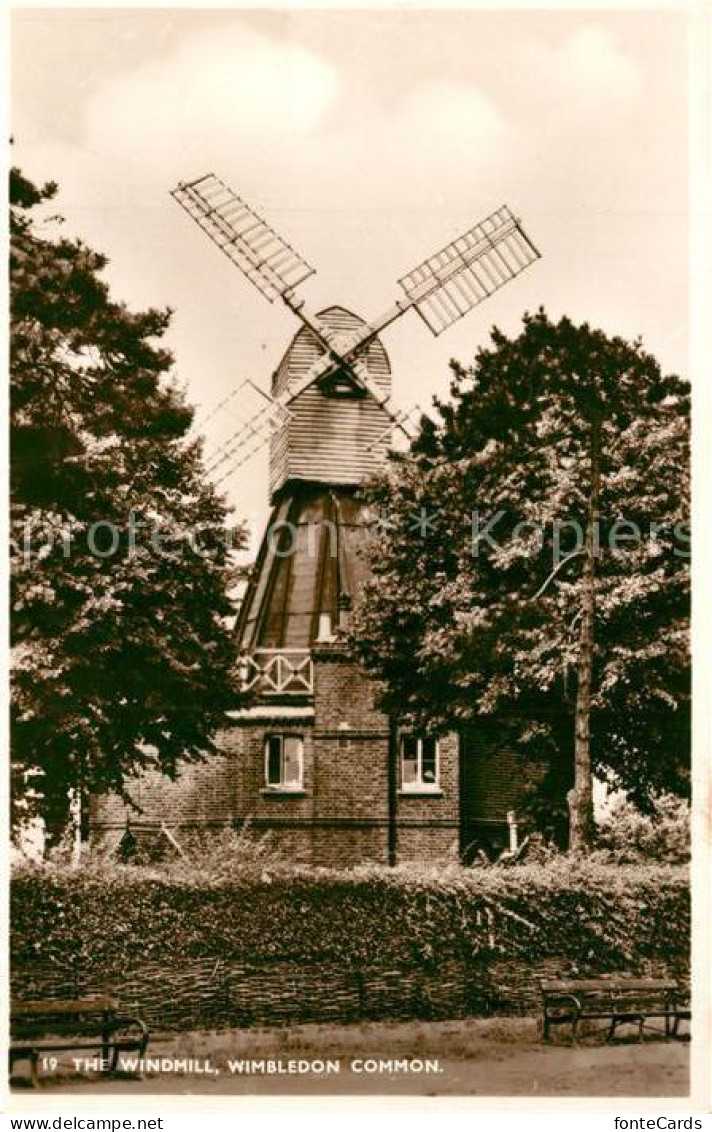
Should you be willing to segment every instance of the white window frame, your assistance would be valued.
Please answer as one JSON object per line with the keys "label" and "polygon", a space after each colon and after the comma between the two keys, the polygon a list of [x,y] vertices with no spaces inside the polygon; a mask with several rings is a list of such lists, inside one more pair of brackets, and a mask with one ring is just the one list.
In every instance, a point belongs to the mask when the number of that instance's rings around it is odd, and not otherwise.
{"label": "white window frame", "polygon": [[[287,793],[304,793],[304,735],[293,732],[268,732],[264,738],[264,792]],[[299,744],[298,757],[299,777],[297,782],[285,783],[284,778],[284,742],[288,739],[296,740]],[[275,739],[280,739],[280,783],[269,782],[270,742]]]}
{"label": "white window frame", "polygon": [[[410,733],[401,733],[399,741],[400,794],[441,794],[440,777],[440,747],[439,740],[431,736],[415,736]],[[416,756],[417,776],[415,782],[405,783],[403,775],[404,751],[404,743],[406,739],[416,739]],[[423,743],[425,739],[434,742],[435,764],[435,778],[433,782],[427,782],[423,780]]]}

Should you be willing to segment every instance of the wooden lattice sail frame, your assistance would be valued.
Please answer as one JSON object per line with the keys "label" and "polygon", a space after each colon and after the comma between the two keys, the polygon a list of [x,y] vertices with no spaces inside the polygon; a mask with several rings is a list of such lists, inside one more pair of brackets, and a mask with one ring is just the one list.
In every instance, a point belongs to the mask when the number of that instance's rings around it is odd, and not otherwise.
{"label": "wooden lattice sail frame", "polygon": [[171,194],[205,233],[271,303],[279,297],[299,319],[308,333],[307,340],[315,347],[311,364],[292,380],[264,395],[268,402],[243,421],[223,445],[209,471],[219,473],[219,483],[249,459],[275,433],[288,428],[290,406],[316,385],[328,392],[328,383],[347,379],[353,390],[368,396],[385,415],[391,426],[409,436],[408,415],[398,411],[378,381],[373,378],[368,360],[370,348],[385,328],[414,308],[434,335],[438,335],[540,259],[540,254],[514,214],[504,205],[421,263],[398,280],[404,295],[388,311],[369,322],[361,320],[351,328],[335,327],[322,315],[309,315],[302,300],[295,298],[295,289],[314,273],[314,268],[253,209],[212,172],[190,182],[181,182]]}

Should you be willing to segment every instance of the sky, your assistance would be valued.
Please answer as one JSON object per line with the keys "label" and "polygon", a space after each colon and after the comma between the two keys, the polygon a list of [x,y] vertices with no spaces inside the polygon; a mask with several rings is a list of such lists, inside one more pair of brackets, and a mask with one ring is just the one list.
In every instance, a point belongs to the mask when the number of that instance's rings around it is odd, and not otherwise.
{"label": "sky", "polygon": [[[65,230],[110,257],[106,275],[114,296],[135,309],[170,306],[175,312],[165,343],[174,351],[176,375],[203,418],[246,378],[265,389],[297,326],[286,306],[268,303],[190,220],[168,194],[175,184],[213,171],[261,213],[318,271],[299,291],[311,311],[339,302],[369,320],[390,307],[398,295],[396,279],[503,203],[510,205],[542,253],[542,260],[437,339],[412,311],[384,332],[398,406],[428,405],[433,394],[447,395],[450,358],[468,363],[495,325],[516,334],[524,312],[542,306],[555,318],[564,314],[630,339],[640,336],[665,370],[688,373],[688,94],[685,15],[678,11],[539,11],[348,10],[16,9],[12,21],[12,160],[34,179],[59,181],[57,208],[66,218]],[[223,485],[236,512],[258,532],[268,512],[265,452]],[[240,424],[237,399],[204,422],[208,453]]]}

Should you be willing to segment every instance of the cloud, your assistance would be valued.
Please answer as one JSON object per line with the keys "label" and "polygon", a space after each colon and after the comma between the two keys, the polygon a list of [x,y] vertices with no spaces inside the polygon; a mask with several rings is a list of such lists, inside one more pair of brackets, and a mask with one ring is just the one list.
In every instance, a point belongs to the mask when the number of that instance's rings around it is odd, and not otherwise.
{"label": "cloud", "polygon": [[338,95],[339,83],[336,71],[320,57],[297,46],[283,45],[238,22],[190,36],[171,54],[104,83],[87,109],[86,126],[89,147],[111,146],[111,151],[168,160],[197,151],[215,157],[230,148],[236,138],[249,138],[257,151],[266,131],[271,136],[308,135],[321,124]]}
{"label": "cloud", "polygon": [[585,91],[592,102],[600,99],[601,94],[605,93],[608,102],[623,98],[632,99],[637,95],[640,88],[640,77],[636,66],[629,56],[617,49],[610,35],[598,27],[590,26],[577,30],[562,53],[562,60],[570,82],[579,95]]}
{"label": "cloud", "polygon": [[459,144],[478,141],[484,143],[501,140],[507,137],[509,129],[500,111],[477,87],[440,82],[428,84],[412,94],[402,108],[402,116],[409,122],[417,121],[425,136],[439,136],[443,139],[457,138]]}
{"label": "cloud", "polygon": [[[290,37],[272,38],[249,27],[238,16],[233,23],[194,32],[169,53],[106,80],[94,94],[85,111],[84,151],[71,179],[91,184],[111,206],[127,204],[147,212],[158,207],[170,184],[213,170],[279,226],[281,210],[286,210],[286,233],[296,242],[322,250],[310,231],[316,226],[323,230],[324,254],[337,230],[360,260],[364,224],[383,226],[383,239],[394,239],[387,213],[429,212],[434,217],[433,240],[446,240],[438,210],[448,206],[455,212],[480,209],[476,193],[480,193],[483,211],[502,203],[492,189],[512,141],[512,129],[495,102],[474,83],[408,76],[395,94],[387,95],[352,58],[340,60],[303,47]],[[477,180],[473,199],[473,174],[463,176],[463,155],[470,161]],[[332,225],[315,225],[314,217],[340,213]]]}
{"label": "cloud", "polygon": [[553,125],[569,127],[578,125],[587,128],[597,121],[603,129],[610,122],[610,114],[623,115],[635,106],[641,89],[641,78],[635,61],[617,46],[610,32],[595,24],[587,24],[577,29],[559,46],[540,40],[530,40],[520,45],[515,54],[513,80],[518,86],[528,114],[538,107],[545,112]]}

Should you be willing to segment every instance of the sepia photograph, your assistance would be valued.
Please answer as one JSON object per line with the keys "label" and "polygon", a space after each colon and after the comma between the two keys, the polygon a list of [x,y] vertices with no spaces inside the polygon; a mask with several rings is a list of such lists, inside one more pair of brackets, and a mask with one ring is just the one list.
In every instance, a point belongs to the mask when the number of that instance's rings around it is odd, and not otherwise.
{"label": "sepia photograph", "polygon": [[589,1112],[602,1100],[693,1103],[692,1066],[710,1006],[694,980],[689,874],[710,860],[690,821],[708,805],[708,771],[693,774],[690,620],[691,238],[690,15],[683,9],[35,7],[16,5],[10,17],[9,264],[10,768],[8,1093],[13,1111],[31,1111],[38,1100],[167,1105],[173,1099],[328,1097],[576,1099]]}

